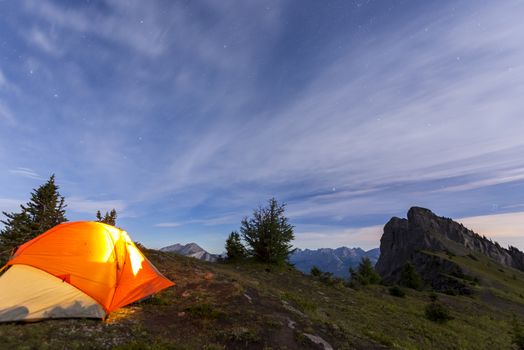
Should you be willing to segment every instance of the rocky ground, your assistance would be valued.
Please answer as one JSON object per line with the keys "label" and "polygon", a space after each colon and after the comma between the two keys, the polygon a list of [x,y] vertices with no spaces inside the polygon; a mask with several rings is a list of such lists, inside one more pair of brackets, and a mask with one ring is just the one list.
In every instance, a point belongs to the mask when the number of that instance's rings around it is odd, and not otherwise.
{"label": "rocky ground", "polygon": [[373,286],[355,290],[340,283],[326,283],[301,273],[290,267],[277,268],[256,264],[231,265],[201,262],[195,259],[151,250],[146,252],[151,261],[177,285],[149,299],[123,308],[112,313],[106,321],[92,320],[52,320],[27,324],[0,324],[1,345],[5,348],[16,349],[249,349],[382,349],[392,348],[413,349],[478,349],[511,348],[511,319],[524,308],[524,302],[518,293],[524,286],[524,274],[505,268],[503,273],[493,273],[496,278],[487,274],[482,264],[491,264],[494,269],[502,268],[489,261],[463,260],[470,265],[471,273],[484,274],[472,297],[438,294],[439,301],[449,308],[454,319],[445,324],[439,324],[425,319],[424,308],[430,301],[431,292],[408,290],[405,298],[390,296],[386,286]]}

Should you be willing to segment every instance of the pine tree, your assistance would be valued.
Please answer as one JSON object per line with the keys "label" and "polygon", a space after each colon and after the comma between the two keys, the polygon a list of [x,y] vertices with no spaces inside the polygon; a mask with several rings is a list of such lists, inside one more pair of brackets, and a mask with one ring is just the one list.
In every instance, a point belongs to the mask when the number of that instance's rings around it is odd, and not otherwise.
{"label": "pine tree", "polygon": [[10,213],[2,212],[8,219],[0,221],[5,226],[3,230],[0,231],[0,262],[2,265],[8,261],[15,248],[22,243],[30,239],[31,235],[31,221],[29,216],[26,212],[16,213]]}
{"label": "pine tree", "polygon": [[359,285],[364,285],[375,284],[380,283],[381,279],[377,272],[374,269],[373,265],[368,257],[363,257],[356,271],[351,268],[349,270],[351,278],[351,282],[354,286],[355,284]]}
{"label": "pine tree", "polygon": [[248,219],[247,217],[242,220],[240,229],[242,236],[249,248],[249,253],[256,259],[262,262],[279,264],[285,262],[290,254],[294,251],[290,242],[294,239],[293,226],[289,224],[288,219],[284,216],[285,204],[279,204],[274,197],[268,201],[267,207],[259,207],[253,211],[253,217]]}
{"label": "pine tree", "polygon": [[26,212],[29,216],[31,220],[31,239],[42,233],[63,222],[67,221],[65,214],[65,210],[66,206],[64,197],[60,195],[58,191],[59,187],[55,182],[55,175],[52,175],[48,181],[43,185],[32,191],[30,200],[24,207],[22,204],[22,212]]}
{"label": "pine tree", "polygon": [[115,209],[112,209],[110,212],[106,212],[104,216],[102,216],[100,211],[99,210],[97,211],[96,216],[97,222],[101,222],[109,225],[116,226],[117,213]]}
{"label": "pine tree", "polygon": [[420,276],[413,265],[409,262],[404,265],[404,266],[401,272],[400,280],[400,284],[406,287],[414,289],[419,289],[423,287],[423,282]]}
{"label": "pine tree", "polygon": [[318,277],[322,275],[322,272],[317,266],[313,266],[310,271],[310,275],[316,277]]}
{"label": "pine tree", "polygon": [[238,261],[247,258],[247,253],[245,248],[241,242],[239,233],[233,230],[226,241],[225,248],[226,248],[227,256],[228,261]]}
{"label": "pine tree", "polygon": [[32,191],[30,201],[24,205],[21,205],[21,213],[10,213],[2,212],[6,216],[6,220],[2,220],[4,227],[0,232],[0,252],[4,261],[9,257],[11,252],[17,247],[27,241],[39,235],[57,225],[68,220],[65,218],[65,198],[58,193],[59,186],[55,184],[55,177],[53,174],[48,181],[43,185]]}

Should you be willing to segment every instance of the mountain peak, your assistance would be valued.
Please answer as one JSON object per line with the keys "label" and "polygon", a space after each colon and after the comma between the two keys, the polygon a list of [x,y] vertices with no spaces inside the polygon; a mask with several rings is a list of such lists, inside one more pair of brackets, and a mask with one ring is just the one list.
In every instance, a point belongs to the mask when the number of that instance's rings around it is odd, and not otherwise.
{"label": "mountain peak", "polygon": [[410,217],[421,216],[437,216],[432,211],[426,208],[414,206],[408,210],[407,216],[409,220]]}
{"label": "mountain peak", "polygon": [[322,248],[314,250],[308,249],[301,250],[297,249],[290,257],[290,262],[294,264],[297,269],[308,274],[313,266],[319,267],[321,271],[333,273],[335,276],[347,278],[349,275],[349,267],[356,268],[361,261],[363,257],[367,257],[371,260],[373,264],[377,261],[379,254],[378,247],[367,252],[360,248],[351,248],[343,246],[338,248]]}
{"label": "mountain peak", "polygon": [[184,245],[178,243],[173,245],[167,246],[160,249],[159,251],[176,253],[182,255],[196,258],[202,260],[209,261],[213,262],[217,260],[217,256],[209,253],[202,248],[196,243],[192,242]]}
{"label": "mountain peak", "polygon": [[435,274],[434,268],[445,268],[453,270],[457,268],[442,261],[435,261],[436,257],[425,252],[447,252],[451,254],[463,256],[473,253],[479,253],[487,256],[504,265],[519,269],[524,271],[524,254],[517,249],[504,249],[497,243],[489,240],[468,229],[461,224],[447,218],[438,216],[427,208],[413,207],[407,212],[407,219],[394,217],[385,225],[380,247],[381,254],[376,266],[377,270],[386,282],[396,283],[399,279],[401,270],[407,262],[413,263],[421,275],[427,277],[427,283],[436,284],[434,276],[438,276],[438,283],[442,285],[442,275],[449,274],[450,271],[439,271]]}

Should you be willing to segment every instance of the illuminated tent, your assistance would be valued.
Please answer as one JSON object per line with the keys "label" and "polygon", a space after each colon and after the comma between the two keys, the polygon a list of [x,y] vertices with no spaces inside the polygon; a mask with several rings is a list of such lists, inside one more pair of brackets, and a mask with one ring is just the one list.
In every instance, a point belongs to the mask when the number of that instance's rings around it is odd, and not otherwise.
{"label": "illuminated tent", "polygon": [[155,293],[174,284],[163,276],[142,254],[136,247],[126,232],[109,225],[93,222],[71,222],[61,224],[20,246],[11,260],[1,269],[5,271],[0,277],[0,322],[35,320],[50,318],[103,318],[113,310]]}

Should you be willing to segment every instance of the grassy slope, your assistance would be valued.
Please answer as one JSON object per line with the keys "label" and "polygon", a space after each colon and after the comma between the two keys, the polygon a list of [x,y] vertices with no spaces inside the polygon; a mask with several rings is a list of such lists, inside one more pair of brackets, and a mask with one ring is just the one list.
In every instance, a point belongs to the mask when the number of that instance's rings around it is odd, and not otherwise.
{"label": "grassy slope", "polygon": [[443,325],[428,321],[424,316],[424,308],[429,302],[429,292],[408,291],[407,298],[396,298],[389,295],[386,287],[378,286],[353,291],[341,285],[330,286],[292,269],[268,269],[260,265],[224,265],[201,262],[197,260],[149,250],[148,255],[159,269],[176,282],[177,286],[161,293],[148,301],[131,305],[112,313],[106,322],[91,320],[53,320],[29,324],[0,324],[0,344],[7,348],[45,349],[70,348],[110,348],[137,349],[146,348],[201,349],[246,348],[262,349],[277,348],[299,349],[318,348],[303,333],[320,336],[337,349],[374,349],[391,348],[414,349],[510,349],[510,322],[513,314],[524,315],[524,276],[522,272],[500,266],[488,259],[441,255],[458,263],[466,268],[468,273],[479,278],[481,282],[474,297],[439,295],[439,300],[450,308],[455,319]]}

